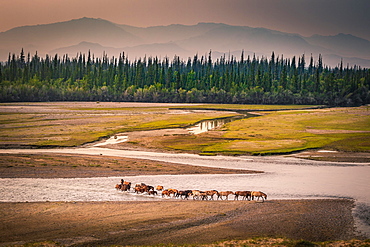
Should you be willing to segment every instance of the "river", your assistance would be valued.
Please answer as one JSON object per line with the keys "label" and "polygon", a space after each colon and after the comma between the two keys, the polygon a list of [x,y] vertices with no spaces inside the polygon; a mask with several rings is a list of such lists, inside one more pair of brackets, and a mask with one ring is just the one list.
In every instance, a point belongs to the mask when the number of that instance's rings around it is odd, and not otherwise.
{"label": "river", "polygon": [[53,149],[18,149],[0,150],[1,153],[67,153],[116,156],[180,163],[192,165],[265,171],[261,174],[249,174],[205,175],[201,174],[195,175],[172,175],[130,176],[95,178],[49,179],[14,178],[10,179],[6,178],[0,179],[0,201],[4,202],[47,201],[117,201],[140,200],[163,200],[160,196],[137,195],[133,193],[127,193],[116,191],[113,187],[123,178],[134,183],[143,182],[152,185],[162,185],[167,188],[208,190],[212,189],[221,190],[260,190],[266,192],[269,200],[281,199],[347,198],[355,200],[356,204],[354,211],[357,227],[369,237],[370,233],[370,164],[339,163],[305,160],[289,157],[274,156],[270,157],[248,156],[231,157],[221,156],[202,156],[191,154],[180,154],[117,150],[100,147],[91,147],[89,148]]}
{"label": "river", "polygon": [[[304,160],[291,157],[268,157],[246,156],[235,157],[217,156],[202,156],[191,154],[181,154],[118,150],[96,147],[90,148],[54,149],[24,149],[0,150],[1,153],[66,153],[100,155],[118,156],[178,163],[192,165],[265,171],[261,174],[223,175],[167,175],[126,177],[122,173],[122,178],[134,182],[143,182],[154,185],[160,184],[166,187],[172,187],[180,189],[199,189],[206,190],[210,189],[223,190],[261,190],[267,192],[270,199],[291,198],[321,198],[325,197],[344,198],[352,198],[362,203],[370,204],[370,193],[369,180],[370,168],[369,164],[341,163],[323,162]],[[51,189],[62,185],[63,181],[70,184],[69,179],[59,179],[57,184],[52,181],[56,179],[1,179],[1,201],[28,201],[59,200],[64,201],[75,200],[90,200],[86,197],[79,199],[72,194],[80,194],[75,191],[70,192],[70,197],[66,195],[56,195],[38,198],[33,188],[33,193],[26,193],[17,192],[18,196],[9,196],[6,187],[11,186],[20,187],[24,192],[29,186],[23,186],[25,184],[37,186],[40,181],[48,181]],[[86,194],[86,187],[101,187],[91,181],[101,182],[103,188],[107,187],[109,191],[115,184],[119,182],[120,178],[93,178],[89,179],[77,178],[70,181],[79,181],[81,189]],[[91,200],[117,200],[116,196],[112,199],[104,193],[97,191],[100,196],[91,196]],[[22,199],[21,194],[29,195]],[[117,198],[124,201],[128,198]]]}
{"label": "river", "polygon": [[[133,176],[111,177],[62,179],[0,178],[0,202],[70,201],[121,201],[144,200],[165,200],[158,196],[138,195],[133,193],[121,192],[114,189],[114,185],[118,183],[121,178],[130,181],[134,184],[142,182],[152,185],[162,185],[166,188],[212,190],[259,190],[267,193],[269,199],[346,198],[355,200],[356,206],[353,212],[356,220],[356,224],[361,232],[370,237],[370,163],[341,163],[305,160],[292,157],[274,156],[267,157],[253,156],[240,156],[236,157],[224,156],[202,156],[191,154],[181,154],[120,150],[104,148],[104,145],[127,141],[128,137],[124,135],[119,135],[90,147],[78,148],[48,149],[12,149],[0,150],[0,153],[66,153],[115,156],[145,159],[201,166],[264,171],[264,173],[256,174],[232,174],[222,175],[218,174],[178,175]],[[186,130],[195,135],[223,125],[228,119],[216,120],[201,122]]]}

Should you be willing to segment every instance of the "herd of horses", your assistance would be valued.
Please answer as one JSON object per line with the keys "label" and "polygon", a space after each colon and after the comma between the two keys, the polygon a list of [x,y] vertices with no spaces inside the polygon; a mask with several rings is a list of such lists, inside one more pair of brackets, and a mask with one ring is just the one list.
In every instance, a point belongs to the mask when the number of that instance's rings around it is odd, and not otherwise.
{"label": "herd of horses", "polygon": [[[155,187],[144,183],[138,183],[133,188],[133,192],[139,194],[147,193],[149,195],[158,195],[161,193],[162,198],[173,198],[188,199],[192,197],[194,201],[195,200],[216,200],[228,200],[230,195],[234,195],[234,200],[249,200],[247,201],[254,200],[258,201],[261,199],[262,203],[267,199],[267,195],[260,191],[223,191],[211,190],[207,191],[193,190],[188,190],[166,189],[165,190],[163,186],[159,185]],[[115,189],[123,191],[131,191],[131,182],[125,181],[122,178],[120,184],[116,184]]]}

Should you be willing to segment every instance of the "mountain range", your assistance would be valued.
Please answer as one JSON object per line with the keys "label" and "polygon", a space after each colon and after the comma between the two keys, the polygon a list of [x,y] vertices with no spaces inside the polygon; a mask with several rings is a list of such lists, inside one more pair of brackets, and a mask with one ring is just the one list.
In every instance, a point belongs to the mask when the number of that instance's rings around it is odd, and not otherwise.
{"label": "mountain range", "polygon": [[205,55],[212,51],[212,58],[215,59],[221,56],[236,56],[238,60],[243,50],[245,56],[270,57],[273,51],[276,56],[287,58],[305,55],[306,59],[312,55],[317,62],[318,54],[322,55],[324,64],[333,67],[338,65],[342,60],[344,65],[352,66],[357,65],[363,67],[370,68],[370,41],[348,34],[339,34],[331,36],[314,35],[310,37],[304,37],[298,34],[287,33],[263,28],[255,28],[244,26],[235,26],[219,23],[199,23],[195,25],[183,25],[175,24],[166,26],[138,27],[117,24],[106,20],[89,18],[85,18],[49,24],[17,27],[4,32],[0,32],[0,61],[7,61],[9,53],[19,54],[22,48],[32,55],[37,51],[39,56],[58,54],[62,57],[65,53],[74,58],[79,53],[87,54],[89,50],[96,57],[100,57],[104,53],[111,57],[117,57],[123,52],[131,60],[146,56],[156,56],[160,58],[167,56],[171,58],[176,55],[186,60],[196,54],[200,56]]}

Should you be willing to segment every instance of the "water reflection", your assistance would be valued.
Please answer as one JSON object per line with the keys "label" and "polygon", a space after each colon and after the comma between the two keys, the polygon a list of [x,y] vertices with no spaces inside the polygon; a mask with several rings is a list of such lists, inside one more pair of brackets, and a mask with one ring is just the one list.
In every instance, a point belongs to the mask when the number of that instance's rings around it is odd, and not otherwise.
{"label": "water reflection", "polygon": [[205,120],[201,121],[193,126],[186,129],[188,130],[190,134],[198,134],[212,130],[217,128],[220,127],[225,124],[247,116],[235,116],[237,117],[232,117],[219,119]]}
{"label": "water reflection", "polygon": [[[224,118],[218,119],[207,120],[203,120],[194,125],[190,127],[185,129],[180,129],[184,131],[179,132],[179,129],[167,129],[157,130],[137,131],[133,133],[145,133],[145,136],[165,135],[182,134],[198,134],[212,130],[232,121],[252,116],[251,114],[246,114],[242,115]],[[101,147],[110,144],[118,144],[129,140],[129,135],[125,134],[117,134],[103,141],[99,141],[92,146],[97,147]]]}

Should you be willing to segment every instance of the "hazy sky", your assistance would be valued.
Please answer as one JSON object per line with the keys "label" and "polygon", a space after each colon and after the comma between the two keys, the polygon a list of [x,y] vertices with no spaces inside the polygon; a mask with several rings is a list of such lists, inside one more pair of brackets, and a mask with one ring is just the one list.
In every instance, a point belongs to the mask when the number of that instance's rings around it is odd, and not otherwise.
{"label": "hazy sky", "polygon": [[370,0],[0,0],[0,32],[19,26],[53,23],[86,17],[105,19],[120,24],[125,24],[144,27],[159,25],[180,24],[193,25],[199,22],[213,22],[255,27],[261,27],[308,36],[313,34],[332,35],[339,33],[349,33],[370,40]]}

